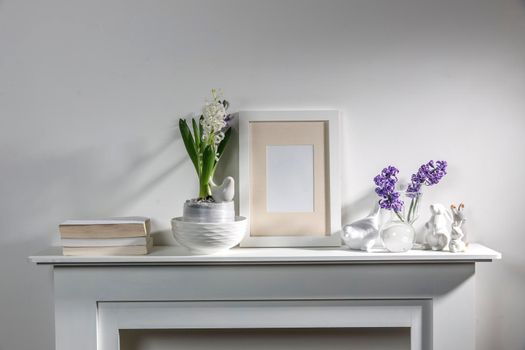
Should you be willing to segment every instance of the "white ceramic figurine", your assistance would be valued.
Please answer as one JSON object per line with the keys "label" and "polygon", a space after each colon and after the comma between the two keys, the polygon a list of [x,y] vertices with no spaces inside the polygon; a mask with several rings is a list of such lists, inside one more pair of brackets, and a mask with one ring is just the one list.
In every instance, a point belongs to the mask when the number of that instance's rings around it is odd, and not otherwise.
{"label": "white ceramic figurine", "polygon": [[425,225],[426,232],[425,237],[425,241],[429,248],[433,250],[443,250],[447,246],[449,239],[450,234],[448,229],[452,220],[451,214],[448,211],[442,204],[437,203],[430,206],[431,215],[432,215],[430,219]]}
{"label": "white ceramic figurine", "polygon": [[451,204],[451,209],[453,216],[453,222],[451,228],[451,239],[449,244],[449,248],[451,252],[462,252],[466,250],[466,245],[464,241],[463,242],[464,235],[462,227],[464,223],[464,218],[463,214],[464,204],[462,203],[457,207]]}
{"label": "white ceramic figurine", "polygon": [[379,222],[380,210],[379,205],[376,204],[374,210],[366,217],[343,227],[343,233],[342,237],[346,245],[347,245],[352,249],[370,251],[375,244],[379,237]]}
{"label": "white ceramic figurine", "polygon": [[210,181],[210,187],[212,196],[215,202],[219,203],[226,202],[230,202],[233,200],[235,192],[235,182],[233,178],[229,176],[224,179],[221,185],[217,185],[212,181]]}

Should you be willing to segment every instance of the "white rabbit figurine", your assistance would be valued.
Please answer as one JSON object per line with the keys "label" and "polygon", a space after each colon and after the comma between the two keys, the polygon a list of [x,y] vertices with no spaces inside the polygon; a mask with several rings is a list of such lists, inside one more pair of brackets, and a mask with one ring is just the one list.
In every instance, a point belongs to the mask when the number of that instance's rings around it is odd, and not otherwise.
{"label": "white rabbit figurine", "polygon": [[425,237],[425,241],[431,250],[442,250],[448,245],[450,232],[449,234],[448,228],[452,219],[451,215],[448,211],[442,204],[437,203],[430,206],[430,210],[432,215],[429,221],[425,225],[426,233]]}
{"label": "white rabbit figurine", "polygon": [[366,251],[370,251],[375,244],[379,237],[379,223],[380,209],[377,203],[374,209],[367,217],[354,222],[343,227],[343,233],[342,237],[346,245],[353,249]]}
{"label": "white rabbit figurine", "polygon": [[464,222],[464,218],[463,214],[464,204],[462,203],[457,207],[451,204],[451,209],[453,216],[453,222],[451,226],[451,239],[449,245],[449,250],[452,252],[462,252],[466,250],[466,245],[463,239],[464,235],[462,228]]}

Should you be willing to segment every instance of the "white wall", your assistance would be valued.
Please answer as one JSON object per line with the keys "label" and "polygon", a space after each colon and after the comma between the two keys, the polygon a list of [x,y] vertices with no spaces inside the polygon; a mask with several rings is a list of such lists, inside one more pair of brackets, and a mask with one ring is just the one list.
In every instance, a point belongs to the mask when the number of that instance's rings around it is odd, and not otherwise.
{"label": "white wall", "polygon": [[525,120],[525,2],[521,0],[395,0],[147,1],[45,1],[4,0],[0,2],[0,277],[0,349],[53,349],[52,286],[50,269],[27,263],[26,256],[57,242],[56,224],[67,218],[139,214],[153,217],[155,230],[168,230],[170,218],[180,214],[183,200],[197,193],[196,180],[177,133],[176,118],[198,110],[211,87],[222,87],[234,110],[268,108],[335,108],[343,111],[343,218],[348,221],[361,216],[373,203],[371,178],[386,164],[396,164],[407,176],[427,159],[448,159],[451,171],[442,184],[425,192],[425,206],[434,201],[450,202],[465,201],[470,212],[470,229],[479,241],[503,252],[504,261],[478,265],[478,349],[523,349],[525,345],[525,260],[523,240]]}

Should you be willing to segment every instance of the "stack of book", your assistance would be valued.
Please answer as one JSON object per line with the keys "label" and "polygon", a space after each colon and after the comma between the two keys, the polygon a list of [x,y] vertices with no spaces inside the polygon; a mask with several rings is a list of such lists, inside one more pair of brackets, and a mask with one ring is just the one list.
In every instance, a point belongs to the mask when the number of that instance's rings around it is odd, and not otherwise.
{"label": "stack of book", "polygon": [[152,239],[150,235],[150,222],[149,218],[143,217],[124,217],[120,218],[116,218],[89,220],[68,220],[59,225],[59,230],[61,237],[61,242],[63,249],[63,255],[78,256],[130,255],[143,255],[148,254],[152,246]]}

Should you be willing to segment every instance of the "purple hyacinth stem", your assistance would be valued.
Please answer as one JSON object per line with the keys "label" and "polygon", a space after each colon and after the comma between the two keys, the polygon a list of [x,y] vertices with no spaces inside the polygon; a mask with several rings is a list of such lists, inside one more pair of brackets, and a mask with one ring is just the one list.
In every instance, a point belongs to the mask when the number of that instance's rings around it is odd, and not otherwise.
{"label": "purple hyacinth stem", "polygon": [[404,221],[402,217],[399,213],[400,212],[395,211],[394,212],[400,220],[401,222],[405,222]]}

